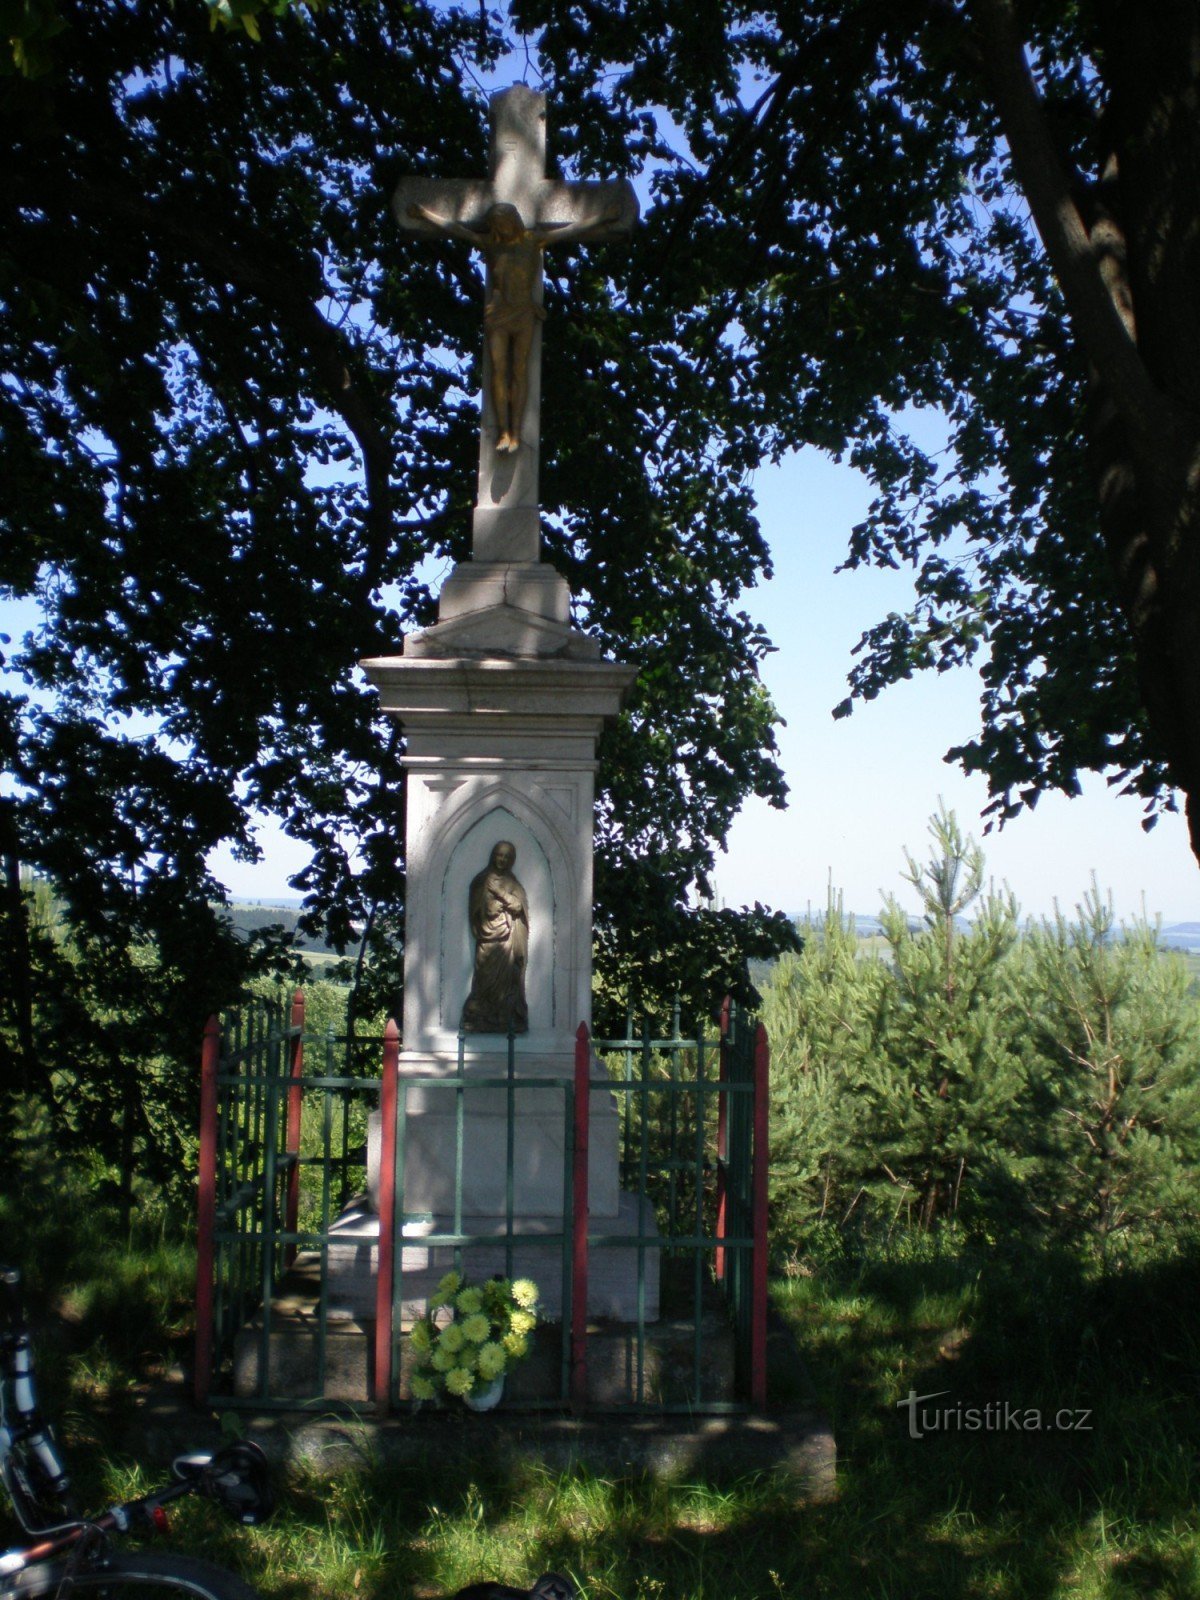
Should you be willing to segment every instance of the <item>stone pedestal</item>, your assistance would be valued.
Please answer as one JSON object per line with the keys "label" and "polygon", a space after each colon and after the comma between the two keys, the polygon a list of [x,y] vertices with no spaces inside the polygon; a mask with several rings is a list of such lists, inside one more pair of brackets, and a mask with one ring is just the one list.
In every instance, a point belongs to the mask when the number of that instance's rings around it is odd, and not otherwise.
{"label": "stone pedestal", "polygon": [[[367,1321],[375,1316],[375,1287],[378,1264],[379,1216],[365,1198],[348,1206],[331,1228],[328,1249],[328,1304],[342,1313]],[[544,1321],[558,1321],[562,1313],[564,1284],[560,1218],[519,1217],[511,1254],[511,1275],[531,1278],[539,1287],[539,1315]],[[422,1315],[441,1277],[456,1266],[453,1246],[424,1244],[429,1235],[449,1230],[449,1218],[406,1224],[400,1263],[398,1318],[404,1329]],[[639,1245],[631,1243],[597,1248],[589,1254],[588,1316],[622,1323],[637,1320]],[[606,1225],[609,1231],[631,1239],[643,1235],[644,1316],[649,1324],[659,1317],[660,1245],[651,1202],[620,1194],[615,1212]],[[509,1254],[505,1238],[506,1218],[502,1215],[463,1214],[463,1231],[487,1241],[462,1248],[462,1270],[475,1283],[494,1275],[508,1275]]]}
{"label": "stone pedestal", "polygon": [[[516,1037],[516,1076],[571,1080],[580,1021],[590,1022],[595,744],[606,716],[615,714],[632,669],[595,660],[498,655],[499,643],[525,627],[524,613],[503,604],[458,617],[405,643],[423,651],[465,615],[492,640],[490,657],[418,655],[364,662],[385,710],[401,719],[406,733],[408,886],[401,1077],[453,1079],[458,1074],[459,1029],[470,989],[475,949],[467,908],[471,881],[487,866],[494,845],[509,840],[517,849],[514,870],[529,900],[528,1031]],[[516,1092],[518,1209],[526,1217],[562,1216],[566,1097],[560,1087]],[[453,1204],[455,1094],[433,1088],[408,1088],[405,1209],[445,1213]],[[499,1089],[467,1089],[464,1206],[481,1213],[503,1212],[505,1194],[506,1092]],[[591,1206],[598,1217],[616,1215],[617,1115],[612,1095],[598,1088],[591,1098]],[[508,1070],[508,1041],[501,1034],[468,1034],[464,1055],[466,1081],[503,1078]]]}
{"label": "stone pedestal", "polygon": [[[523,1090],[515,1099],[513,1197],[514,1213],[523,1217],[554,1218],[561,1216],[570,1175],[566,1165],[569,1146],[562,1090]],[[447,1232],[454,1208],[456,1121],[452,1094],[409,1087],[406,1092],[405,1209],[447,1219]],[[466,1094],[464,1109],[462,1189],[462,1211],[476,1215],[506,1215],[507,1207],[508,1116],[505,1091],[484,1090]],[[613,1094],[599,1085],[593,1092],[590,1110],[589,1211],[594,1217],[613,1217],[618,1209],[618,1123]],[[367,1175],[369,1204],[375,1212],[379,1206],[380,1115],[374,1112],[368,1119]]]}
{"label": "stone pedestal", "polygon": [[[405,998],[402,1034],[406,1069],[413,1075],[455,1071],[461,1012],[472,982],[473,943],[468,914],[469,883],[487,866],[492,847],[504,839],[516,845],[515,871],[529,898],[528,1031],[516,1040],[521,1072],[569,1076],[573,1070],[575,1033],[581,1021],[590,1021],[592,907],[592,841],[596,740],[635,676],[632,667],[602,661],[499,655],[485,657],[407,655],[362,662],[387,713],[400,719],[406,734],[408,902],[406,912]],[[504,1072],[508,1054],[501,1034],[469,1036],[470,1069],[489,1076]],[[491,622],[503,636],[511,618],[491,615]],[[426,645],[441,625],[416,639]]]}
{"label": "stone pedestal", "polygon": [[[514,1135],[513,1204],[520,1268],[538,1281],[550,1316],[561,1295],[561,1246],[537,1243],[540,1236],[562,1230],[570,1128],[562,1080],[573,1080],[577,1026],[591,1021],[592,863],[596,742],[636,675],[625,665],[599,660],[596,643],[570,626],[567,585],[553,569],[528,561],[472,561],[457,568],[442,590],[438,624],[405,640],[404,655],[362,662],[388,714],[400,719],[406,736],[408,889],[400,1093],[405,1097],[404,1210],[431,1214],[430,1232],[452,1230],[460,1028],[473,974],[475,945],[468,910],[470,887],[502,840],[516,847],[513,871],[528,899],[527,1029],[514,1039]],[[463,1210],[465,1231],[502,1235],[506,1217],[508,1101],[505,1088],[472,1086],[478,1079],[503,1080],[508,1070],[508,1041],[502,1034],[472,1033],[463,1039]],[[589,1108],[589,1212],[612,1233],[638,1232],[635,1200],[618,1192],[618,1109],[598,1063]],[[637,1247],[601,1252],[603,1280],[588,1297],[592,1313],[617,1318],[637,1315]],[[466,1267],[471,1277],[497,1270],[504,1246],[474,1248]],[[659,1250],[654,1243],[643,1253],[649,1306],[656,1306]],[[413,1260],[412,1292],[419,1301],[426,1277]],[[361,1273],[373,1247],[365,1240],[353,1250]],[[538,1078],[553,1080],[544,1091],[527,1085]],[[641,1226],[655,1240],[652,1214]],[[331,1275],[345,1276],[331,1254]]]}

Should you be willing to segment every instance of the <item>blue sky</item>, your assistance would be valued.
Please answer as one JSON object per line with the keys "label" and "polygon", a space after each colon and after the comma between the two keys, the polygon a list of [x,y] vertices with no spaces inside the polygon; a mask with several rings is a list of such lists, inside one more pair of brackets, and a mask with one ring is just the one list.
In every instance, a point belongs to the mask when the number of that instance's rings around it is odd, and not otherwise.
{"label": "blue sky", "polygon": [[870,498],[865,479],[808,450],[756,478],[760,515],[772,552],[776,575],[747,596],[748,608],[779,646],[764,667],[764,677],[787,724],[780,736],[782,763],[791,788],[789,809],[781,814],[756,801],[743,809],[718,868],[718,896],[732,906],[758,898],[791,911],[823,906],[829,882],[843,891],[847,909],[873,914],[884,890],[915,907],[915,897],[901,879],[905,846],[920,859],[926,855],[927,825],[941,798],[984,846],[990,875],[1011,887],[1025,913],[1036,916],[1073,908],[1095,877],[1122,917],[1160,914],[1166,923],[1200,920],[1200,877],[1181,816],[1167,816],[1148,834],[1143,831],[1141,802],[1115,794],[1099,776],[1089,781],[1081,798],[1047,796],[1000,831],[982,837],[986,782],[943,762],[945,751],[978,729],[979,680],[970,670],[918,675],[834,723],[831,708],[844,698],[852,649],[864,629],[907,604],[912,585],[904,572],[862,570],[836,574],[852,525],[862,517]]}

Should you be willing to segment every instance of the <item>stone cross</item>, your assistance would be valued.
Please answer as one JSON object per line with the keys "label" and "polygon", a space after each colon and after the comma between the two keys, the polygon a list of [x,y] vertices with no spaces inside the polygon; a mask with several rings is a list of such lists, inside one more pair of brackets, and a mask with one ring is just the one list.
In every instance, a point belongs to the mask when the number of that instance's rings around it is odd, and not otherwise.
{"label": "stone cross", "polygon": [[481,249],[487,266],[482,420],[477,501],[473,521],[473,560],[485,562],[537,562],[540,544],[538,477],[540,438],[540,383],[543,280],[541,256],[545,246],[574,239],[602,240],[628,233],[639,216],[636,197],[627,180],[575,183],[545,178],[546,109],[544,96],[520,84],[492,96],[489,181],[411,177],[400,181],[391,204],[401,227],[428,237],[452,237]]}

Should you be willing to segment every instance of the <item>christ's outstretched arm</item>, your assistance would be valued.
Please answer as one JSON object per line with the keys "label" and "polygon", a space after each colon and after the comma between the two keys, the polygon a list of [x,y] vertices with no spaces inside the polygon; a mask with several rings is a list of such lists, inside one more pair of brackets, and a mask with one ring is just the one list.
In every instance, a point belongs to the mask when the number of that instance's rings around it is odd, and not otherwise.
{"label": "christ's outstretched arm", "polygon": [[578,220],[562,223],[549,223],[541,224],[530,232],[543,245],[585,238],[621,222],[624,212],[622,205],[618,203],[608,207],[600,216],[585,220]]}
{"label": "christ's outstretched arm", "polygon": [[449,236],[461,239],[478,247],[485,242],[487,235],[479,232],[453,218],[444,216],[419,203],[411,203],[407,209],[407,214],[410,218],[427,222]]}

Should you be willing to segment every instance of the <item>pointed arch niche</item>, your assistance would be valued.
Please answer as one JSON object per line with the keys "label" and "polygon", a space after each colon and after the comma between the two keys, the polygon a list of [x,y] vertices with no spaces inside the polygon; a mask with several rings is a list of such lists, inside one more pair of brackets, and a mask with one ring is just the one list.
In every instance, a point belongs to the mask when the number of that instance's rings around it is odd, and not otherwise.
{"label": "pointed arch niche", "polygon": [[[525,993],[529,1007],[529,1033],[520,1037],[523,1050],[557,1047],[559,1033],[571,1040],[579,1021],[577,990],[582,967],[590,971],[590,858],[584,858],[567,794],[532,781],[527,789],[474,777],[441,791],[436,812],[429,818],[418,848],[427,868],[416,881],[419,889],[409,902],[410,956],[419,945],[421,1040],[417,1048],[446,1048],[457,1034],[473,971],[474,945],[469,923],[469,890],[472,879],[487,867],[494,844],[507,839],[517,850],[514,872],[524,888],[530,905],[530,941]],[[499,1036],[473,1035],[470,1041],[483,1048],[498,1048]],[[418,975],[406,969],[406,984]]]}

